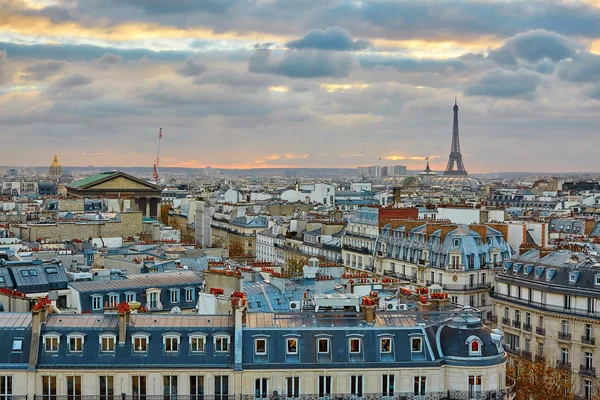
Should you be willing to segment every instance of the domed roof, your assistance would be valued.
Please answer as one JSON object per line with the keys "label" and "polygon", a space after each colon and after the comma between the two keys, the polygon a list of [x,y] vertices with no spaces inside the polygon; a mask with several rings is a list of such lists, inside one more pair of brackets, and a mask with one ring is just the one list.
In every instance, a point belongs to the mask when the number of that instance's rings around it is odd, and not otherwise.
{"label": "domed roof", "polygon": [[56,168],[61,167],[61,165],[58,160],[57,156],[55,153],[53,161],[50,166],[52,168]]}

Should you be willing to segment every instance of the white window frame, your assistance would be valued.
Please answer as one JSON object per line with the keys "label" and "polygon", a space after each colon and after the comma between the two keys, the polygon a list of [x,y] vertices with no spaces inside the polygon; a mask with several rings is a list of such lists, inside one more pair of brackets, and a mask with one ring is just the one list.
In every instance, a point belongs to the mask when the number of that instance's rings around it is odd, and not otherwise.
{"label": "white window frame", "polygon": [[[200,354],[205,353],[206,349],[206,341],[207,335],[203,334],[193,334],[189,336],[189,339],[190,353],[196,354]],[[203,349],[199,350],[198,349],[194,350],[193,347],[192,343],[194,339],[198,342],[201,341],[202,343],[202,348]]]}
{"label": "white window frame", "polygon": [[[254,339],[254,354],[257,355],[262,356],[266,356],[268,352],[268,338],[266,337],[258,337]],[[258,350],[258,345],[259,341],[263,341],[264,343],[264,351],[260,352]]]}
{"label": "white window frame", "polygon": [[[180,340],[180,335],[178,334],[164,334],[163,337],[163,350],[165,354],[178,354],[180,350],[181,345]],[[167,342],[171,342],[171,350],[167,350]],[[176,348],[177,349],[173,350],[173,345],[175,343]]]}
{"label": "white window frame", "polygon": [[[71,353],[78,353],[78,354],[83,352],[85,340],[85,335],[80,333],[73,333],[68,335],[67,334],[67,338],[68,352]],[[81,349],[79,350],[75,350],[71,348],[71,339],[80,340],[81,340]]]}
{"label": "white window frame", "polygon": [[127,292],[124,294],[125,298],[125,302],[130,303],[136,301],[137,295],[135,292]]}
{"label": "white window frame", "polygon": [[[214,336],[214,343],[215,353],[229,353],[230,349],[230,347],[231,337],[228,335],[220,334]],[[226,345],[226,349],[224,351],[222,343],[225,341]],[[221,341],[221,346],[217,347],[217,340]]]}
{"label": "white window frame", "polygon": [[[109,307],[113,307],[116,305],[117,307],[120,303],[120,295],[117,293],[110,293],[106,296],[108,296],[108,301]],[[113,299],[117,301],[112,301]]]}
{"label": "white window frame", "polygon": [[[361,354],[362,352],[362,338],[358,337],[349,337],[348,340],[348,350],[349,354]],[[358,351],[352,351],[352,342],[354,341],[358,341]]]}
{"label": "white window frame", "polygon": [[[469,356],[481,356],[482,346],[482,342],[480,338],[476,336],[469,336],[471,337],[467,338],[466,343],[468,346]],[[472,349],[472,345],[476,341],[478,345],[478,351],[473,351]]]}
{"label": "white window frame", "polygon": [[[176,304],[180,303],[181,295],[180,297],[181,292],[180,289],[170,289],[169,297],[171,305],[172,304]],[[176,301],[173,300],[173,297],[175,293],[176,295]]]}
{"label": "white window frame", "polygon": [[195,292],[194,288],[185,288],[185,301],[188,302],[194,302],[195,300]]}
{"label": "white window frame", "polygon": [[[318,337],[317,340],[317,354],[330,354],[330,348],[331,350],[330,342],[330,338],[328,337]],[[327,350],[325,351],[321,351],[320,348],[320,344],[322,340],[327,342]]]}
{"label": "white window frame", "polygon": [[[103,310],[103,296],[101,295],[92,295],[91,298],[91,306],[93,311],[98,311]],[[94,303],[96,303],[97,300],[98,302],[98,306]]]}
{"label": "white window frame", "polygon": [[[289,337],[287,338],[286,339],[286,355],[298,355],[299,347],[299,338],[297,337]],[[296,348],[294,352],[289,351],[289,342],[290,340],[294,340],[296,343]]]}
{"label": "white window frame", "polygon": [[[44,352],[53,354],[54,353],[58,353],[58,352],[60,345],[60,336],[62,335],[56,334],[47,334],[43,336]],[[56,348],[53,348],[49,350],[47,350],[47,340],[51,339],[56,339]]]}
{"label": "white window frame", "polygon": [[[99,343],[100,353],[113,353],[115,352],[116,344],[116,335],[112,334],[101,334],[99,337]],[[105,350],[103,346],[103,340],[105,339],[112,339],[112,350]]]}
{"label": "white window frame", "polygon": [[292,397],[292,398],[301,396],[300,395],[300,385],[301,387],[300,377],[296,376],[288,376],[284,379],[286,379],[286,390],[285,395],[286,393],[286,397]]}
{"label": "white window frame", "polygon": [[[131,336],[132,343],[132,350],[134,353],[141,354],[147,353],[150,339],[150,334],[138,333]],[[135,343],[136,339],[144,339],[145,341],[145,350],[139,350],[139,349],[135,347]]]}
{"label": "white window frame", "polygon": [[13,342],[11,349],[12,352],[21,352],[23,348],[23,346],[24,338],[15,338],[14,337]]}
{"label": "white window frame", "polygon": [[[391,337],[386,337],[380,337],[379,344],[380,353],[383,354],[391,354],[393,351],[393,338]],[[385,340],[389,340],[390,342],[389,351],[384,351],[383,348],[383,341]]]}
{"label": "white window frame", "polygon": [[[423,338],[419,336],[420,337],[413,337],[409,338],[411,339],[410,346],[411,344],[411,353],[422,353],[423,351]],[[419,343],[419,348],[418,350],[414,350],[413,347],[413,343],[414,341],[418,341]]]}

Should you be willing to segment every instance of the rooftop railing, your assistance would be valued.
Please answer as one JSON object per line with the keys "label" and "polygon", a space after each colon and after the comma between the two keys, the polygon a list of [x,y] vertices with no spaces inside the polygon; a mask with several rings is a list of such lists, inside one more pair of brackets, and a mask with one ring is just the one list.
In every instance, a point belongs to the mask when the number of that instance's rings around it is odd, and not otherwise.
{"label": "rooftop railing", "polygon": [[564,315],[571,315],[580,316],[588,318],[593,318],[600,319],[600,311],[589,311],[585,309],[573,308],[568,309],[570,310],[565,310],[564,307],[550,305],[538,302],[521,299],[492,291],[490,294],[491,297],[496,299],[508,301],[514,303],[521,304],[533,308],[553,312]]}

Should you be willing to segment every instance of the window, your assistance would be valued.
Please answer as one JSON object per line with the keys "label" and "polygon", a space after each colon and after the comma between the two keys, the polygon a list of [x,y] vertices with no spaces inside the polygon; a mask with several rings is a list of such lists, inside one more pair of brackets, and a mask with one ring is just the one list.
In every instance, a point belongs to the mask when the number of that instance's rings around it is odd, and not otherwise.
{"label": "window", "polygon": [[351,395],[360,396],[362,397],[363,393],[363,376],[359,375],[353,375],[351,376],[350,377],[350,393]]}
{"label": "window", "polygon": [[287,338],[286,341],[286,354],[290,355],[294,355],[298,354],[298,339],[296,338]]}
{"label": "window", "polygon": [[589,313],[593,313],[595,312],[596,300],[595,298],[588,297],[587,300],[587,312]]}
{"label": "window", "polygon": [[422,352],[422,339],[420,338],[412,338],[411,341],[411,351],[414,352]]}
{"label": "window", "polygon": [[562,364],[568,364],[569,360],[569,352],[568,348],[562,348],[561,351],[561,358],[560,360]]}
{"label": "window", "polygon": [[[482,343],[480,339],[476,336],[471,336],[465,341],[468,346],[470,356],[481,356],[481,349]],[[519,348],[518,343],[512,342],[511,344],[511,337],[519,338],[513,335],[508,334],[507,339],[507,343],[510,347],[515,348]]]}
{"label": "window", "polygon": [[99,376],[100,400],[113,400],[114,390],[114,376]]}
{"label": "window", "polygon": [[167,353],[178,353],[179,349],[179,336],[164,336],[163,339],[164,347],[164,351]]}
{"label": "window", "polygon": [[79,353],[83,351],[83,349],[84,337],[79,335],[76,336],[74,335],[68,337],[69,348],[69,352],[75,352]]}
{"label": "window", "polygon": [[119,303],[119,297],[121,297],[117,294],[109,294],[108,297],[108,301],[109,307],[116,307]]}
{"label": "window", "polygon": [[13,352],[17,352],[22,351],[23,339],[21,338],[17,338],[13,340],[12,349]]}
{"label": "window", "polygon": [[81,395],[81,376],[67,376],[67,399],[70,400],[80,399]]}
{"label": "window", "polygon": [[178,290],[171,290],[170,293],[170,299],[171,303],[179,303],[180,297],[180,291]]}
{"label": "window", "polygon": [[146,395],[147,387],[146,382],[147,384],[146,376],[132,376],[132,396],[134,400],[144,400]]}
{"label": "window", "polygon": [[451,303],[457,304],[458,302],[458,296],[453,296],[455,295],[451,296]]}
{"label": "window", "polygon": [[332,378],[331,376],[319,376],[318,379],[318,393],[319,397],[320,397],[331,396]]}
{"label": "window", "polygon": [[22,277],[29,277],[30,275],[28,270],[22,270],[21,273]]}
{"label": "window", "polygon": [[114,352],[115,346],[116,337],[113,335],[106,335],[104,336],[100,336],[100,351],[104,353],[110,352]]}
{"label": "window", "polygon": [[591,340],[593,336],[593,329],[591,324],[586,324],[585,327],[584,333],[584,337],[587,341],[591,341]]}
{"label": "window", "polygon": [[584,399],[587,400],[591,400],[593,397],[593,393],[592,389],[593,389],[591,381],[586,380],[584,383]]}
{"label": "window", "polygon": [[596,275],[595,278],[595,285],[600,285],[600,275]]}
{"label": "window", "polygon": [[286,380],[286,397],[288,398],[299,397],[300,395],[300,378],[298,377],[287,377]]}
{"label": "window", "polygon": [[413,391],[414,395],[425,395],[426,393],[426,377],[424,376],[415,376],[414,378]]}
{"label": "window", "polygon": [[206,336],[196,335],[194,336],[190,336],[189,341],[190,339],[190,351],[193,353],[200,353],[205,351],[205,348]]}
{"label": "window", "polygon": [[566,310],[570,310],[571,308],[571,296],[569,295],[564,295],[564,309]]}
{"label": "window", "polygon": [[195,299],[195,293],[193,288],[189,288],[185,289],[185,301],[188,302],[193,302]]}
{"label": "window", "polygon": [[42,376],[42,395],[44,400],[56,400],[57,388],[56,380],[56,376]]}
{"label": "window", "polygon": [[564,335],[568,335],[569,333],[569,321],[565,320],[563,320],[562,323],[562,327],[561,331],[563,334]]}
{"label": "window", "polygon": [[175,399],[177,395],[178,391],[178,377],[175,375],[163,375],[163,380],[164,400]]}
{"label": "window", "polygon": [[0,376],[0,399],[5,400],[10,400],[13,393],[12,376]]}
{"label": "window", "polygon": [[204,400],[204,376],[190,376],[190,400]]}
{"label": "window", "polygon": [[58,272],[56,267],[46,267],[45,269],[47,274],[57,274]]}
{"label": "window", "polygon": [[382,378],[382,392],[383,396],[392,396],[394,395],[395,387],[395,376],[393,375],[383,375]]}
{"label": "window", "polygon": [[586,370],[592,370],[593,366],[593,354],[589,352],[585,352],[584,358],[584,362],[585,362],[584,366]]}
{"label": "window", "polygon": [[30,276],[33,277],[38,276],[37,270],[33,269],[30,269],[29,272]]}
{"label": "window", "polygon": [[228,400],[229,395],[228,384],[228,376],[215,376],[214,384],[214,388],[215,400]]}
{"label": "window", "polygon": [[460,240],[458,239],[454,239],[453,241],[453,245],[454,247],[458,247],[460,244]]}
{"label": "window", "polygon": [[479,346],[479,342],[477,341],[473,341],[471,344],[470,352],[473,353],[479,353],[480,351]]}
{"label": "window", "polygon": [[259,379],[255,379],[255,398],[258,399],[268,398],[269,397],[268,384],[268,379],[266,378],[257,378]]}
{"label": "window", "polygon": [[322,354],[327,353],[329,353],[329,339],[327,338],[322,338],[318,339],[318,353]]}
{"label": "window", "polygon": [[145,336],[134,336],[132,339],[133,347],[133,351],[137,353],[143,353],[147,352],[148,338],[149,340],[148,336],[143,335]]}
{"label": "window", "polygon": [[474,376],[470,375],[468,379],[468,393],[469,399],[477,399],[481,397],[482,387],[482,376],[478,375]]}
{"label": "window", "polygon": [[575,273],[571,273],[570,275],[569,273],[569,282],[571,283],[575,283],[576,279],[576,275]]}
{"label": "window", "polygon": [[5,283],[5,278],[2,276],[0,276],[0,283]]}
{"label": "window", "polygon": [[263,338],[257,338],[259,339],[255,339],[255,354],[258,355],[266,355],[267,353],[267,339]]}
{"label": "window", "polygon": [[227,336],[219,336],[215,337],[215,351],[218,352],[228,352],[229,350],[229,337]]}
{"label": "window", "polygon": [[137,301],[136,300],[136,293],[130,292],[126,293],[125,294],[125,302],[129,303]]}
{"label": "window", "polygon": [[51,336],[45,336],[44,339],[44,346],[45,352],[50,353],[54,353],[58,352],[59,340],[59,336],[53,335]]}
{"label": "window", "polygon": [[390,338],[381,338],[380,341],[380,349],[381,353],[391,353],[392,349],[392,339]]}
{"label": "window", "polygon": [[357,354],[361,352],[361,339],[359,338],[350,338],[349,341],[349,352],[352,354]]}
{"label": "window", "polygon": [[101,310],[102,310],[102,296],[92,296],[92,310],[96,311]]}
{"label": "window", "polygon": [[520,321],[520,310],[515,310],[514,313],[514,318],[515,322],[519,323]]}

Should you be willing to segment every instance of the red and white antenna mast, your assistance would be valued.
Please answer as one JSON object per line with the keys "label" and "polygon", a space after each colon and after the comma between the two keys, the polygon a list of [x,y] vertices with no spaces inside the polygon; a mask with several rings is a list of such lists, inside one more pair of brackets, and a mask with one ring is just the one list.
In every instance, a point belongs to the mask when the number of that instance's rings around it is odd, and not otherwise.
{"label": "red and white antenna mast", "polygon": [[159,163],[160,145],[162,137],[162,128],[160,128],[159,131],[158,143],[156,160],[154,164],[154,169],[153,174],[152,176],[154,181],[157,183],[159,182],[159,177],[158,173]]}

